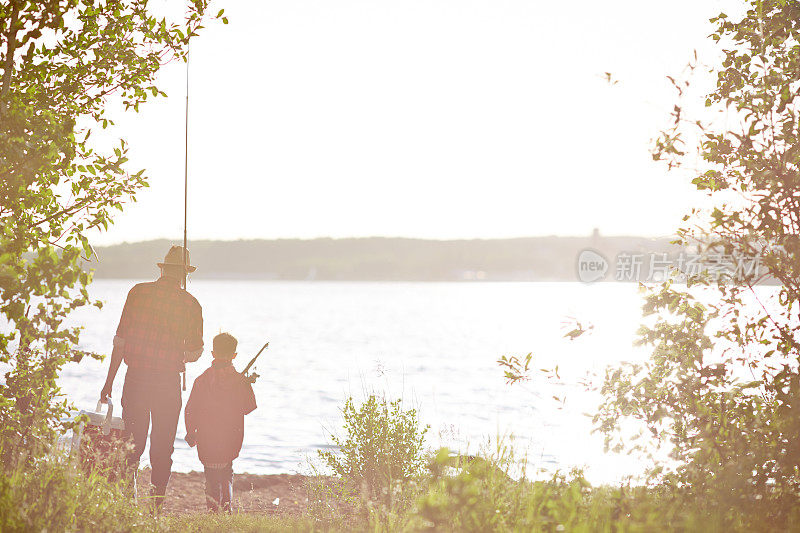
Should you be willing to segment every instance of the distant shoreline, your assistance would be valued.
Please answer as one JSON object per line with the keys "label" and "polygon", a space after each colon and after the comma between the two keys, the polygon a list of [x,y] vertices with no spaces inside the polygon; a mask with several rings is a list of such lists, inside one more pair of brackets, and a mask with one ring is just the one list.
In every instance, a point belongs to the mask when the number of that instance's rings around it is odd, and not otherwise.
{"label": "distant shoreline", "polygon": [[[578,282],[577,261],[582,251],[591,249],[611,261],[620,253],[655,254],[678,254],[682,248],[670,243],[671,238],[650,238],[630,236],[603,236],[595,233],[584,237],[536,237],[507,239],[435,240],[378,237],[337,239],[332,238],[224,241],[189,241],[191,263],[199,268],[191,277],[196,280],[396,282]],[[125,243],[96,249],[98,259],[85,263],[83,268],[94,271],[96,279],[152,279],[157,273],[156,264],[174,241],[163,239],[134,243]],[[611,271],[605,281],[614,281]]]}

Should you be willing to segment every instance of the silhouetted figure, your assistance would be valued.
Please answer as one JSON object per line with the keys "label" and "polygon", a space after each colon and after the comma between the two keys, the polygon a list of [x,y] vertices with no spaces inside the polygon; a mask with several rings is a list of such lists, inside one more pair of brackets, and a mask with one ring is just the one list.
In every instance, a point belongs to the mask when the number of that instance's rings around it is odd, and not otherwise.
{"label": "silhouetted figure", "polygon": [[230,511],[233,492],[233,473],[232,462],[238,456],[242,446],[244,430],[244,416],[257,408],[251,383],[234,369],[232,361],[236,356],[237,340],[229,333],[221,333],[214,338],[212,354],[214,358],[212,366],[195,380],[185,411],[186,439],[190,446],[197,445],[199,458],[204,466],[206,482],[206,500],[208,509]]}
{"label": "silhouetted figure", "polygon": [[101,400],[106,400],[111,395],[114,378],[122,361],[128,365],[122,395],[122,415],[125,425],[125,435],[133,441],[133,450],[128,459],[128,464],[135,474],[150,431],[150,452],[152,495],[157,509],[161,507],[171,472],[173,447],[182,403],[180,375],[185,369],[185,362],[195,362],[203,352],[203,329],[202,308],[195,298],[180,286],[185,274],[196,270],[190,263],[183,247],[173,246],[167,254],[163,263],[158,263],[162,275],[157,281],[137,284],[129,292],[116,333],[111,361],[106,382],[101,392]]}

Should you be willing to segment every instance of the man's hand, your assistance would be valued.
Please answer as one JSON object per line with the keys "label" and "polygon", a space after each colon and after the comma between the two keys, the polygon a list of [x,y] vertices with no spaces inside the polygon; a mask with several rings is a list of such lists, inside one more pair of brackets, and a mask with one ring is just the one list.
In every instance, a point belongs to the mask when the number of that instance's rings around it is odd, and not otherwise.
{"label": "man's hand", "polygon": [[113,383],[120,365],[123,359],[123,349],[120,347],[124,345],[123,339],[115,336],[114,347],[112,351],[111,360],[106,380],[100,395],[100,402],[107,403],[111,395]]}
{"label": "man's hand", "polygon": [[189,351],[184,351],[183,356],[184,354],[184,363],[190,363],[195,362],[199,359],[203,352],[203,348],[198,348],[200,349]]}
{"label": "man's hand", "polygon": [[106,383],[103,387],[100,394],[100,401],[103,403],[107,403],[109,398],[111,397],[113,384]]}

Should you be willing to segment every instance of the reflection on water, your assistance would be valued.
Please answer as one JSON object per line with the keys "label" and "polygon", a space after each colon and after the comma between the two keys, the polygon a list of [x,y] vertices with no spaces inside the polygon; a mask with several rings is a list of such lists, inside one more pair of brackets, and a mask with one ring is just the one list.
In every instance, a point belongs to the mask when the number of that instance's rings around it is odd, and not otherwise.
{"label": "reflection on water", "polygon": [[[269,473],[301,471],[314,450],[327,446],[327,433],[339,424],[339,410],[348,394],[359,398],[369,391],[382,391],[419,409],[422,420],[431,426],[430,444],[475,451],[492,438],[513,433],[515,448],[528,454],[531,463],[551,468],[590,464],[589,478],[612,479],[638,468],[628,460],[602,454],[602,438],[590,434],[590,421],[583,413],[591,410],[596,398],[574,386],[558,387],[539,380],[513,387],[506,385],[496,361],[501,355],[523,355],[533,351],[537,367],[558,364],[563,378],[572,379],[617,360],[643,356],[631,347],[640,316],[640,299],[635,284],[520,283],[358,283],[227,281],[190,281],[190,290],[203,305],[206,347],[217,332],[229,331],[239,339],[239,369],[269,339],[270,346],[256,365],[261,376],[255,386],[259,408],[246,418],[245,444],[235,469],[240,472]],[[108,354],[125,297],[134,280],[98,280],[91,286],[94,296],[107,302],[102,310],[87,309],[73,315],[84,328],[82,347]],[[93,407],[105,377],[106,363],[86,361],[66,367],[60,383],[78,408]],[[200,469],[196,453],[183,442],[183,423],[181,419],[174,457],[176,471]],[[568,315],[595,325],[593,333],[573,342],[563,339],[563,321]],[[188,384],[211,363],[209,350],[187,372]],[[115,381],[114,398],[119,401],[124,373],[124,365]],[[559,410],[551,395],[567,392],[567,403]]]}

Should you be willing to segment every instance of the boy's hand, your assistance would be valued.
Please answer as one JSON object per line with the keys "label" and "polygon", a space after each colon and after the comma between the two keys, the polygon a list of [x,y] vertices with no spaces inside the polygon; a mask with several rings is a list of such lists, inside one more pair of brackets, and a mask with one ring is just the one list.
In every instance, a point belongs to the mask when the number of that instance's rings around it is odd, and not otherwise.
{"label": "boy's hand", "polygon": [[185,440],[190,447],[193,447],[197,444],[196,433],[194,432],[190,433],[187,433],[186,437],[185,435]]}

